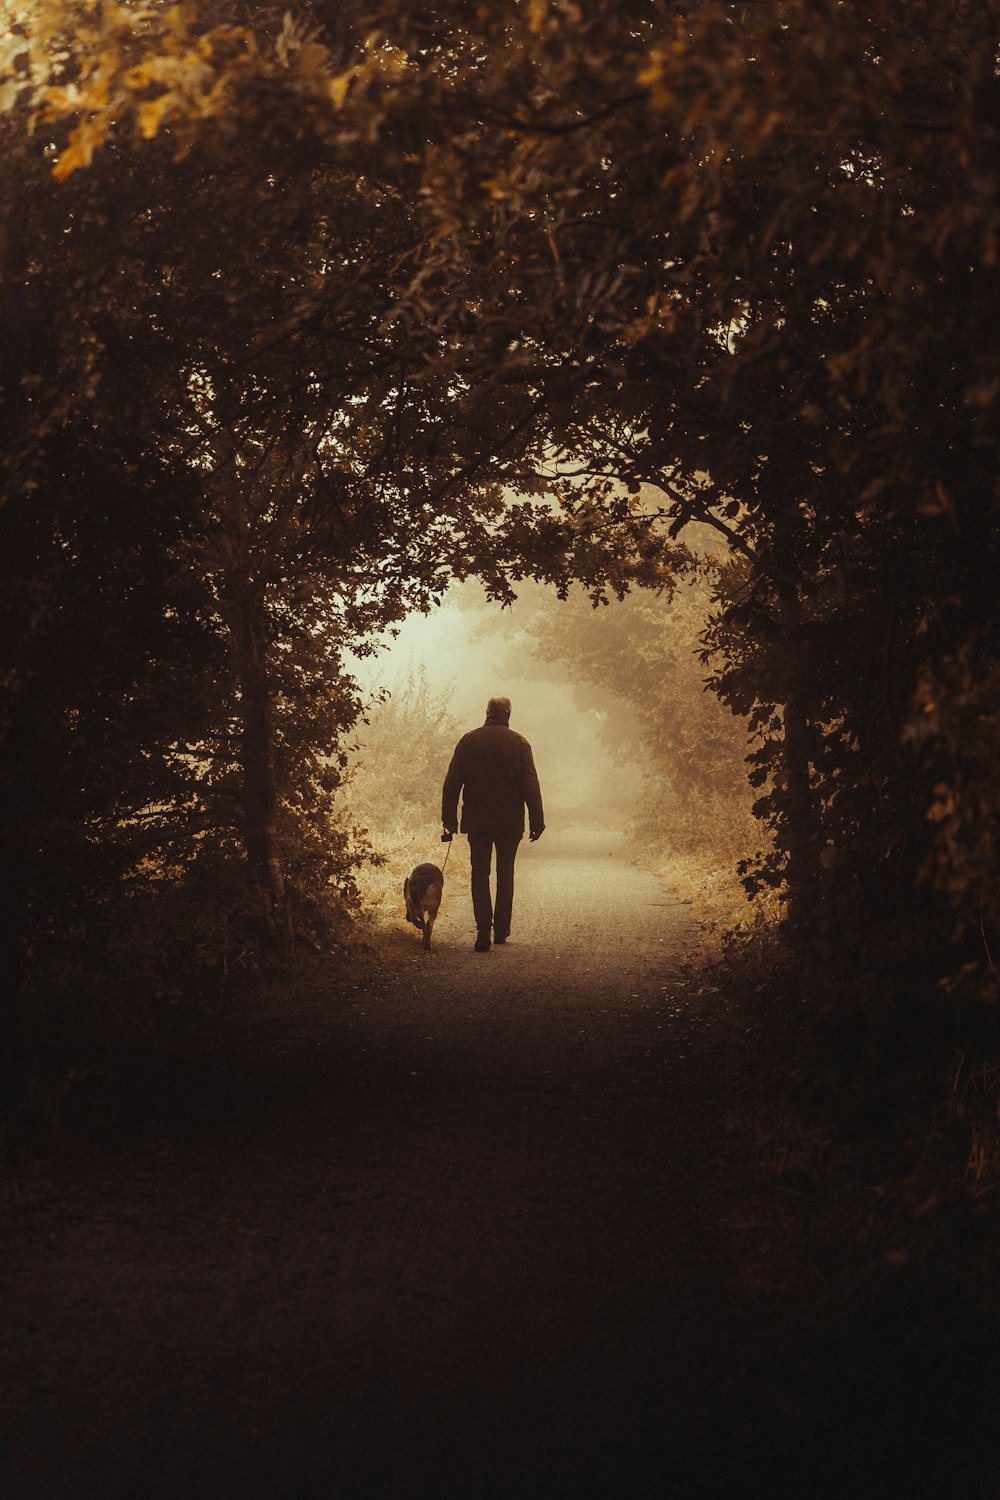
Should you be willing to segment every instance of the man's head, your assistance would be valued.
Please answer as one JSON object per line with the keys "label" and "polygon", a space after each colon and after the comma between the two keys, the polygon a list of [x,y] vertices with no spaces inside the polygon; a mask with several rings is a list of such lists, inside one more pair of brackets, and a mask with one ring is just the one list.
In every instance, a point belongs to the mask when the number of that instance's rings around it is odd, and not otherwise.
{"label": "man's head", "polygon": [[487,705],[486,722],[497,724],[508,724],[511,712],[511,704],[509,699],[505,697],[491,697]]}

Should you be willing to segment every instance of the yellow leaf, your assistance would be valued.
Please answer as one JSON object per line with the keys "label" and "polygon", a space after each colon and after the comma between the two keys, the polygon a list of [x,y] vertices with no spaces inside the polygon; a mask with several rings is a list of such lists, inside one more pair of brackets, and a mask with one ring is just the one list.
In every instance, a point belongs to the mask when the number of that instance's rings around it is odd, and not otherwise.
{"label": "yellow leaf", "polygon": [[186,67],[190,66],[190,54],[169,56],[151,55],[125,72],[123,81],[128,88],[137,92],[156,83],[181,78]]}
{"label": "yellow leaf", "polygon": [[197,18],[197,7],[188,0],[183,3],[174,5],[167,11],[165,19],[168,29],[178,37],[185,38],[191,26]]}
{"label": "yellow leaf", "polygon": [[300,48],[297,53],[297,64],[299,72],[308,75],[314,74],[322,70],[326,63],[329,56],[328,49],[320,43],[307,43]]}
{"label": "yellow leaf", "polygon": [[544,28],[547,19],[549,7],[548,0],[530,0],[528,10],[529,28],[535,35],[540,34]]}
{"label": "yellow leaf", "polygon": [[509,187],[502,178],[489,178],[482,181],[481,186],[487,190],[491,198],[495,201],[503,201],[511,197],[511,192]]}
{"label": "yellow leaf", "polygon": [[356,73],[357,69],[353,67],[343,73],[332,78],[328,84],[328,93],[334,108],[338,110],[342,108],[346,99],[349,87]]}
{"label": "yellow leaf", "polygon": [[53,168],[53,175],[57,181],[64,181],[75,171],[82,167],[90,165],[95,149],[104,141],[105,129],[95,121],[85,121],[71,133],[67,147],[58,157]]}
{"label": "yellow leaf", "polygon": [[638,73],[637,80],[640,85],[651,88],[656,86],[660,81],[663,75],[663,62],[662,55],[659,51],[655,51],[649,64]]}
{"label": "yellow leaf", "polygon": [[157,99],[141,104],[138,110],[138,123],[142,136],[147,139],[154,138],[158,132],[164,117],[171,108],[176,97],[173,92],[166,92]]}
{"label": "yellow leaf", "polygon": [[957,795],[944,783],[938,783],[933,789],[935,800],[928,809],[926,815],[928,820],[936,823],[944,820],[956,811]]}

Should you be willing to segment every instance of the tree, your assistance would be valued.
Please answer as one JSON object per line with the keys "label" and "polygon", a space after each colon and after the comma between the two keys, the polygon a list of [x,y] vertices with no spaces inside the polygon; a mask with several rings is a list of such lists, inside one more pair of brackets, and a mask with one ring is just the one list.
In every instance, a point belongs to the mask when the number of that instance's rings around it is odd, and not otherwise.
{"label": "tree", "polygon": [[617,765],[629,759],[642,771],[642,791],[636,803],[632,833],[635,847],[657,862],[678,854],[695,855],[708,865],[717,858],[735,865],[753,834],[746,774],[747,732],[744,720],[732,714],[708,688],[701,644],[717,560],[700,557],[696,574],[663,597],[650,590],[633,590],[624,600],[595,607],[578,591],[562,602],[542,587],[518,595],[516,656],[527,655],[561,681],[568,680],[581,707],[600,710],[605,726],[603,735]]}

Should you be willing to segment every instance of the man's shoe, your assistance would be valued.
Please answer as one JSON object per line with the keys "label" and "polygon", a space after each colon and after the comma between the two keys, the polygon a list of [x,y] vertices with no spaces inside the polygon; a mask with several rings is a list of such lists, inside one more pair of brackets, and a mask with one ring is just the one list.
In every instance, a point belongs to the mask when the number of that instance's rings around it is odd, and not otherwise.
{"label": "man's shoe", "polygon": [[503,945],[506,943],[508,934],[505,932],[494,931],[493,940],[494,944],[499,945]]}
{"label": "man's shoe", "polygon": [[480,952],[484,952],[489,951],[491,946],[490,937],[488,933],[478,933],[475,945],[475,951]]}

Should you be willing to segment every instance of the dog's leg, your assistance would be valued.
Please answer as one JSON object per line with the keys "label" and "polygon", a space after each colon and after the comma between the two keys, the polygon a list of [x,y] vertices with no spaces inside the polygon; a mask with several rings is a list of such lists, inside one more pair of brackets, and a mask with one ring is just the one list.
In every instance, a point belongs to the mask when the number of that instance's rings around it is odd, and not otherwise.
{"label": "dog's leg", "polygon": [[405,920],[422,932],[424,925],[424,921],[415,891],[412,887],[408,877],[404,883],[404,898],[406,903]]}
{"label": "dog's leg", "polygon": [[442,892],[440,885],[432,883],[428,886],[421,904],[421,908],[425,924],[424,948],[429,950],[431,946],[431,935],[440,904]]}

